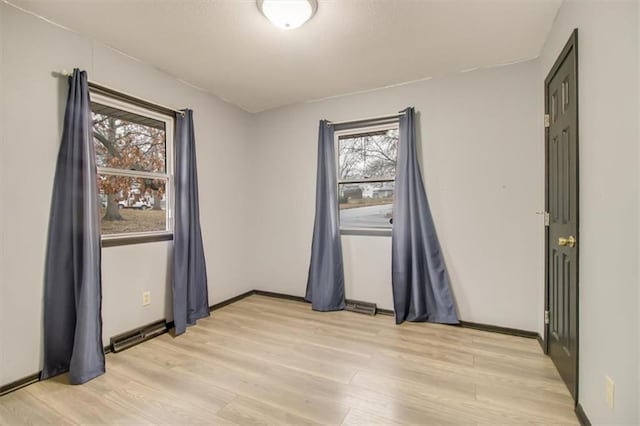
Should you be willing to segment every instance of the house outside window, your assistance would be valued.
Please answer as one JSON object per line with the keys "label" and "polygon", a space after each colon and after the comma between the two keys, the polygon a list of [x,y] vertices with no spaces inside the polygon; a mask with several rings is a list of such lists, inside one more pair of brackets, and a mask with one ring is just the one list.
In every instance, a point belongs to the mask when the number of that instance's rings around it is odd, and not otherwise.
{"label": "house outside window", "polygon": [[169,116],[99,94],[91,93],[92,127],[98,177],[101,233],[103,244],[116,241],[121,244],[171,239],[173,230],[173,205],[172,201],[173,187],[173,141],[174,119]]}
{"label": "house outside window", "polygon": [[335,135],[337,147],[338,196],[341,234],[376,234],[389,235],[392,227],[393,208],[398,142],[398,122],[388,124],[336,131]]}

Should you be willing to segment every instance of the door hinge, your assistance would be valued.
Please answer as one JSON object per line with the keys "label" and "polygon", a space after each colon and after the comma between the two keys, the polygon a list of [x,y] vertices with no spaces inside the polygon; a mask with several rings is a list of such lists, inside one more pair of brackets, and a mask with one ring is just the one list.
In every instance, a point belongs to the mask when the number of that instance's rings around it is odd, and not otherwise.
{"label": "door hinge", "polygon": [[549,310],[545,310],[544,313],[544,324],[547,325],[549,324],[550,314]]}
{"label": "door hinge", "polygon": [[550,216],[549,212],[545,211],[544,214],[544,226],[546,227],[550,226]]}
{"label": "door hinge", "polygon": [[550,116],[549,114],[545,114],[544,117],[544,127],[546,128],[550,127]]}

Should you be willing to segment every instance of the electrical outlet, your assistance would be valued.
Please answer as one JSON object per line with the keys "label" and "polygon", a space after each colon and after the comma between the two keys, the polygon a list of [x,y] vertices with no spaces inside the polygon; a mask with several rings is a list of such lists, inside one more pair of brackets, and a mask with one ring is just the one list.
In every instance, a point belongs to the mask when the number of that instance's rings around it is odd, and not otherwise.
{"label": "electrical outlet", "polygon": [[615,388],[615,384],[613,380],[609,376],[605,376],[605,390],[607,405],[612,409],[614,408]]}
{"label": "electrical outlet", "polygon": [[150,291],[144,291],[142,297],[142,305],[145,306],[150,305],[151,301],[151,295]]}

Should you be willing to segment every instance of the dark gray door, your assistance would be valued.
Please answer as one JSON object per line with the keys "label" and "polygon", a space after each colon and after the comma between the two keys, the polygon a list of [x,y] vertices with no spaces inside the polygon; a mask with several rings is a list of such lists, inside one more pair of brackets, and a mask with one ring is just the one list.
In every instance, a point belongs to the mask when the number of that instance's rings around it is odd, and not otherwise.
{"label": "dark gray door", "polygon": [[575,400],[577,400],[578,354],[578,140],[577,51],[577,31],[575,31],[545,81],[547,133],[547,210],[549,214],[549,222],[547,244],[547,288],[548,324],[546,332],[549,355],[552,359]]}

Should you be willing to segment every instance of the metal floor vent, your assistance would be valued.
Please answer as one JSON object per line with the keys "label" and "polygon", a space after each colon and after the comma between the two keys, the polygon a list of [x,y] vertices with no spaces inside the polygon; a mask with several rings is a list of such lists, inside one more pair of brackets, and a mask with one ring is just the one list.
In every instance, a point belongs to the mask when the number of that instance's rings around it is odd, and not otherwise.
{"label": "metal floor vent", "polygon": [[346,305],[345,310],[354,312],[373,316],[376,314],[377,308],[376,304],[374,303],[365,302],[352,300],[346,300]]}
{"label": "metal floor vent", "polygon": [[167,328],[166,322],[164,320],[160,320],[137,329],[114,336],[110,338],[111,347],[113,352],[118,352],[136,345],[166,332]]}

